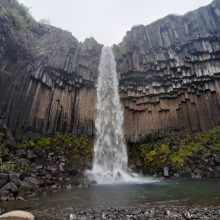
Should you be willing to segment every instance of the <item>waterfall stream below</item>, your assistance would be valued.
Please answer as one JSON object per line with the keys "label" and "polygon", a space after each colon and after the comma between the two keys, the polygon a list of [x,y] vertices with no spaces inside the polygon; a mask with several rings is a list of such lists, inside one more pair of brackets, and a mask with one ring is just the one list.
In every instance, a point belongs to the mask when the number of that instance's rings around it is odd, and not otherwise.
{"label": "waterfall stream below", "polygon": [[121,106],[118,88],[118,79],[114,54],[111,47],[103,47],[102,50],[99,66],[99,73],[97,87],[97,114],[95,122],[96,132],[96,138],[94,146],[94,152],[93,167],[91,171],[87,171],[86,173],[89,179],[95,181],[99,184],[106,184],[128,182],[134,183],[135,182],[143,183],[154,181],[150,179],[143,178],[139,175],[130,171],[127,165],[128,161],[127,150],[125,142],[123,128],[124,114],[122,106]]}

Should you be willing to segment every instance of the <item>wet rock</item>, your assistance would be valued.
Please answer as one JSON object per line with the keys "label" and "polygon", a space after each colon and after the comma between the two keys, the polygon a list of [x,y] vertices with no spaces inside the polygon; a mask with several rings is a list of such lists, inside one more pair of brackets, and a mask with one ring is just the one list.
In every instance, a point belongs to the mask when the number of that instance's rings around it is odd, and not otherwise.
{"label": "wet rock", "polygon": [[168,166],[164,166],[163,169],[163,173],[164,177],[169,177],[169,167]]}
{"label": "wet rock", "polygon": [[130,169],[134,170],[136,168],[135,164],[130,164],[129,167]]}
{"label": "wet rock", "polygon": [[37,185],[38,186],[42,185],[42,181],[38,179],[35,177],[30,177],[26,178],[26,181],[33,185]]}
{"label": "wet rock", "polygon": [[27,153],[25,149],[18,149],[16,152],[17,155],[21,157],[25,157]]}
{"label": "wet rock", "polygon": [[57,168],[56,166],[48,166],[47,169],[49,171],[52,173],[56,173],[58,169]]}
{"label": "wet rock", "polygon": [[37,156],[32,150],[28,150],[27,153],[27,158],[32,162],[36,161],[37,160]]}
{"label": "wet rock", "polygon": [[43,165],[38,165],[37,167],[36,165],[36,170],[40,170],[43,169]]}
{"label": "wet rock", "polygon": [[53,176],[51,174],[47,173],[46,175],[46,179],[50,179],[49,180],[53,178]]}
{"label": "wet rock", "polygon": [[17,161],[20,165],[26,167],[30,166],[31,162],[27,159],[23,158],[19,158]]}
{"label": "wet rock", "polygon": [[180,176],[180,174],[179,173],[175,173],[173,174],[174,178],[179,178]]}
{"label": "wet rock", "polygon": [[2,186],[3,187],[8,181],[8,175],[3,173],[0,173],[0,190]]}
{"label": "wet rock", "polygon": [[8,191],[6,191],[0,190],[0,202],[1,200],[4,201],[10,200],[8,199],[13,195]]}
{"label": "wet rock", "polygon": [[1,188],[0,191],[8,191],[12,193],[16,193],[18,191],[18,187],[13,183],[12,182],[8,183]]}
{"label": "wet rock", "polygon": [[98,183],[94,180],[93,180],[89,182],[89,185],[96,185]]}
{"label": "wet rock", "polygon": [[69,183],[66,187],[66,189],[72,189],[72,185],[70,184]]}
{"label": "wet rock", "polygon": [[18,188],[20,185],[21,180],[19,178],[19,174],[17,173],[14,173],[10,174],[10,179]]}
{"label": "wet rock", "polygon": [[[192,173],[191,176],[191,178],[196,179],[201,179],[202,177],[200,174],[196,173]],[[200,172],[199,171],[199,173],[200,173]]]}
{"label": "wet rock", "polygon": [[79,173],[78,172],[76,169],[70,169],[69,171],[69,175],[74,177],[75,176]]}
{"label": "wet rock", "polygon": [[216,166],[215,168],[219,173],[220,171],[220,166]]}
{"label": "wet rock", "polygon": [[34,188],[33,184],[29,183],[31,182],[25,181],[21,181],[20,184],[20,188],[25,191],[28,190],[30,190]]}
{"label": "wet rock", "polygon": [[19,196],[18,197],[17,195],[16,200],[25,201],[25,199],[23,197]]}
{"label": "wet rock", "polygon": [[214,154],[214,158],[215,162],[220,163],[220,154],[216,154],[215,156]]}
{"label": "wet rock", "polygon": [[184,214],[184,217],[187,219],[191,219],[192,217],[192,216],[187,210]]}
{"label": "wet rock", "polygon": [[78,217],[74,214],[70,214],[69,219],[70,220],[76,220],[77,218]]}
{"label": "wet rock", "polygon": [[61,163],[60,162],[59,167],[60,172],[64,172],[65,171],[64,168],[65,163]]}

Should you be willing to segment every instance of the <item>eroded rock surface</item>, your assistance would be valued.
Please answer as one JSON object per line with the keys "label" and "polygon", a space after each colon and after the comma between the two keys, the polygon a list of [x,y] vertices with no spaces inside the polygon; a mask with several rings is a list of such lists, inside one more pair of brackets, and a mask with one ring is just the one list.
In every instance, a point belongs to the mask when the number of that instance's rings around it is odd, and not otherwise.
{"label": "eroded rock surface", "polygon": [[114,45],[120,76],[120,90],[125,108],[125,127],[127,139],[136,141],[151,137],[160,137],[174,134],[175,133],[189,133],[208,129],[220,123],[220,40],[219,36],[220,30],[220,2],[215,0],[212,4],[181,16],[170,15],[147,26],[137,26],[127,33],[122,42],[118,45]]}
{"label": "eroded rock surface", "polygon": [[48,25],[43,25],[36,22],[26,14],[22,7],[17,4],[15,0],[2,0],[0,3],[0,94],[0,116],[17,135],[29,131],[44,133],[52,133],[56,131],[69,132],[92,135],[94,131],[94,125],[93,120],[95,115],[96,92],[94,87],[97,77],[97,69],[102,45],[98,44],[93,38],[86,39],[83,43],[78,42],[70,33]]}
{"label": "eroded rock surface", "polygon": [[[220,123],[220,30],[220,1],[215,1],[209,5],[182,16],[170,15],[147,26],[137,26],[127,33],[122,42],[114,47],[120,78],[120,93],[125,109],[125,122],[124,122],[126,138],[131,141],[140,141],[152,137],[161,137],[169,135],[187,133],[206,130]],[[29,131],[44,133],[53,133],[57,131],[71,133],[93,135],[95,114],[96,94],[95,86],[98,72],[98,65],[102,46],[92,38],[87,39],[82,43],[78,42],[70,33],[48,25],[39,24],[27,15],[23,9],[13,0],[1,0],[0,6],[0,118],[13,132],[18,137]]]}

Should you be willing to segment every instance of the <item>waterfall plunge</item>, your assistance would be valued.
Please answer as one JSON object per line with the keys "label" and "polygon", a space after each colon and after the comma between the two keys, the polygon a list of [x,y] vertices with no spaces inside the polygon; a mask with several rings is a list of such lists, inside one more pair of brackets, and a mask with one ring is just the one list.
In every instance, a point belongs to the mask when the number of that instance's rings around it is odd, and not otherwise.
{"label": "waterfall plunge", "polygon": [[94,147],[94,152],[93,167],[91,171],[87,171],[87,175],[90,180],[95,180],[99,184],[109,184],[113,183],[130,182],[140,182],[142,178],[140,178],[137,174],[129,172],[127,165],[128,159],[126,146],[124,138],[123,128],[123,124],[124,116],[123,109],[121,105],[118,90],[118,81],[116,69],[116,64],[113,52],[110,47],[103,47],[102,50],[99,67],[99,74],[97,88],[97,114],[95,122],[96,132],[96,139]]}

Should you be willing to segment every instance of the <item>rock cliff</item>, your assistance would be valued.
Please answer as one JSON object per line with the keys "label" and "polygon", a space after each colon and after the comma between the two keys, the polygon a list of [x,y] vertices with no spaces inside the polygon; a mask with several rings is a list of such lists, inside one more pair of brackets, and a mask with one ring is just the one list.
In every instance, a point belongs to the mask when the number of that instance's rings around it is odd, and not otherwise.
{"label": "rock cliff", "polygon": [[[114,45],[114,49],[120,81],[120,93],[125,109],[125,119],[124,124],[127,140],[138,141],[153,137],[161,137],[173,134],[187,133],[208,129],[220,123],[220,1],[216,0],[212,4],[181,16],[170,15],[147,26],[135,26],[126,35],[120,45]],[[77,41],[70,33],[48,25],[38,23],[28,14],[26,9],[14,0],[0,0],[0,118],[14,133],[18,137],[27,132],[53,133],[57,131],[68,133],[94,135],[94,125],[96,97],[95,85],[98,73],[98,65],[102,46],[92,38],[87,39],[82,43]]]}
{"label": "rock cliff", "polygon": [[94,129],[94,125],[93,121],[95,113],[96,93],[94,85],[97,78],[97,69],[102,45],[98,44],[93,38],[86,39],[83,43],[78,42],[70,33],[51,26],[37,23],[27,12],[25,7],[19,4],[14,0],[1,0],[0,3],[0,103],[0,117],[14,133],[18,136],[23,133],[29,131],[44,133],[53,133],[56,131],[71,133],[93,135]]}
{"label": "rock cliff", "polygon": [[125,132],[128,140],[137,141],[152,137],[161,137],[178,133],[189,133],[208,129],[220,123],[220,1],[214,1],[212,4],[181,16],[170,15],[147,26],[134,26],[126,35],[121,43],[114,46],[120,77],[120,92],[125,108]]}

